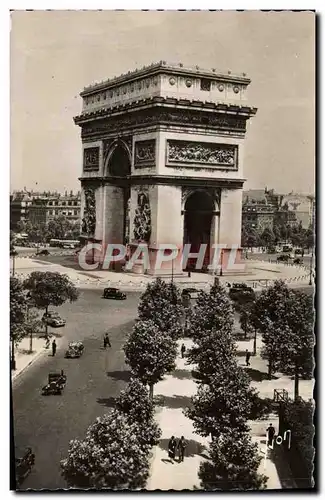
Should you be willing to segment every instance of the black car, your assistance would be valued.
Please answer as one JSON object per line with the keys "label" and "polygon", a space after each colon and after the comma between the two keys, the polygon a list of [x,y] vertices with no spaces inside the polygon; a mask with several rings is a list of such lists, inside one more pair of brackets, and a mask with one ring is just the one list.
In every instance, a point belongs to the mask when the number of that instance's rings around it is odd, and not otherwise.
{"label": "black car", "polygon": [[33,453],[31,447],[23,450],[17,450],[17,447],[15,450],[15,468],[16,486],[19,487],[27,476],[28,476],[35,462],[35,456]]}
{"label": "black car", "polygon": [[47,256],[51,253],[46,249],[42,249],[38,251],[37,250],[36,255]]}
{"label": "black car", "polygon": [[119,289],[115,288],[105,288],[103,294],[103,298],[108,299],[125,300],[126,298],[126,294],[120,291]]}
{"label": "black car", "polygon": [[286,262],[290,261],[291,257],[291,255],[285,254],[283,255],[281,255],[277,257],[277,262]]}
{"label": "black car", "polygon": [[255,292],[254,292],[253,288],[244,283],[234,283],[231,287],[229,291],[229,297],[235,302],[243,297],[243,294],[245,294],[247,300],[252,299],[250,300],[254,300],[255,296]]}

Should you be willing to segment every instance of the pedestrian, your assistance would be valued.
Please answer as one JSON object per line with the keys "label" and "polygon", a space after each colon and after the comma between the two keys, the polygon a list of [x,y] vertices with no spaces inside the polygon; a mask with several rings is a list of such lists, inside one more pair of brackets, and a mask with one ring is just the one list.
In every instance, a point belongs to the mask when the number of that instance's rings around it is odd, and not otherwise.
{"label": "pedestrian", "polygon": [[250,360],[251,354],[246,348],[246,366],[250,366]]}
{"label": "pedestrian", "polygon": [[271,422],[269,425],[269,426],[266,431],[267,432],[267,436],[268,442],[267,441],[268,446],[271,446],[274,438],[275,433],[275,429],[272,424]]}
{"label": "pedestrian", "polygon": [[55,339],[54,339],[52,343],[52,356],[54,357],[56,353],[56,349],[57,347]]}
{"label": "pedestrian", "polygon": [[172,462],[172,464],[174,459],[175,461],[175,453],[177,444],[176,440],[174,436],[173,435],[169,441],[168,446],[168,455]]}
{"label": "pedestrian", "polygon": [[104,349],[108,348],[107,347],[107,346],[110,347],[111,347],[110,339],[109,338],[108,333],[105,333],[104,338]]}
{"label": "pedestrian", "polygon": [[179,462],[183,462],[184,461],[184,457],[185,449],[187,445],[187,444],[185,440],[184,436],[181,436],[181,438],[178,443],[177,448],[178,448]]}
{"label": "pedestrian", "polygon": [[184,342],[181,347],[181,357],[184,358],[184,353],[185,355],[186,348],[184,344]]}

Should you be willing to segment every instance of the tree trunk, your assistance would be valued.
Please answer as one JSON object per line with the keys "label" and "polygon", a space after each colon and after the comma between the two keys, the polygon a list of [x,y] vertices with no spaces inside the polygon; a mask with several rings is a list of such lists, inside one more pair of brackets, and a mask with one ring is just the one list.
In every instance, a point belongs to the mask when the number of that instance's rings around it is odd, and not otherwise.
{"label": "tree trunk", "polygon": [[299,374],[298,369],[299,368],[295,367],[294,380],[294,400],[297,401],[299,397]]}
{"label": "tree trunk", "polygon": [[257,348],[257,329],[255,328],[254,336],[253,351],[253,356],[256,356]]}
{"label": "tree trunk", "polygon": [[[32,353],[33,341],[33,333],[31,328],[30,335],[30,341],[29,352]],[[27,321],[29,321],[29,313],[30,309],[28,305],[27,310]]]}
{"label": "tree trunk", "polygon": [[154,384],[149,384],[149,393],[150,399],[152,402],[153,398],[153,392]]}
{"label": "tree trunk", "polygon": [[45,327],[45,331],[46,341],[48,338],[48,328],[47,317],[48,311],[48,307],[47,305],[45,309],[46,315]]}
{"label": "tree trunk", "polygon": [[272,358],[269,358],[268,371],[268,376],[271,381],[272,378],[272,371],[273,367]]}

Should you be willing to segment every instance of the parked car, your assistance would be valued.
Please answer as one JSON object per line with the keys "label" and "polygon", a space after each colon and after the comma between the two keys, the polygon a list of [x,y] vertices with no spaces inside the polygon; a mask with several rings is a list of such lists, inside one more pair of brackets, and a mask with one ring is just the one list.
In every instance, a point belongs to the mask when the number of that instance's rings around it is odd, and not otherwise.
{"label": "parked car", "polygon": [[277,257],[277,262],[287,262],[292,258],[290,254],[283,254]]}
{"label": "parked car", "polygon": [[41,249],[37,251],[36,254],[36,255],[40,255],[47,256],[51,253],[46,249]]}
{"label": "parked car", "polygon": [[182,296],[189,295],[191,299],[195,299],[197,298],[200,291],[194,288],[184,288],[182,291]]}
{"label": "parked car", "polygon": [[298,257],[296,257],[293,261],[294,265],[295,264],[301,265],[303,263],[303,259]]}
{"label": "parked car", "polygon": [[229,290],[229,295],[230,299],[236,302],[244,291],[246,293],[247,299],[251,296],[252,300],[256,299],[255,298],[255,293],[252,287],[249,286],[245,283],[234,283]]}
{"label": "parked car", "polygon": [[15,451],[15,468],[16,486],[19,487],[30,473],[35,462],[35,456],[32,451],[33,450],[29,447],[26,449],[21,450],[16,448]]}
{"label": "parked car", "polygon": [[120,291],[119,289],[115,288],[105,288],[103,294],[103,298],[108,299],[126,300],[126,294]]}
{"label": "parked car", "polygon": [[47,323],[49,326],[56,327],[60,327],[65,326],[66,322],[66,320],[60,317],[58,313],[54,311],[49,311],[48,313],[44,313],[43,318],[43,322]]}

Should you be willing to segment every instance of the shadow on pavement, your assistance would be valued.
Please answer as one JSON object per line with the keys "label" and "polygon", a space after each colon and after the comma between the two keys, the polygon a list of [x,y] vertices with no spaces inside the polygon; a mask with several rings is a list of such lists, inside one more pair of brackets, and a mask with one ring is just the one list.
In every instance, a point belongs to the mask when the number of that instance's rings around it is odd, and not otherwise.
{"label": "shadow on pavement", "polygon": [[121,371],[117,370],[117,371],[106,372],[107,377],[116,379],[117,380],[122,380],[126,382],[129,382],[131,377],[131,372],[127,370],[123,370]]}
{"label": "shadow on pavement", "polygon": [[[186,439],[186,435],[185,437],[184,435],[187,446],[185,450],[185,460],[187,456],[188,457],[192,457],[198,455],[202,456],[203,453],[207,451],[205,446],[203,445],[199,442],[191,439],[189,440]],[[166,454],[168,454],[168,447],[169,439],[161,439],[158,445],[161,449],[166,451]],[[177,460],[178,455],[177,452],[177,448],[176,450],[176,462]],[[176,439],[178,443],[180,436],[177,436]],[[162,461],[167,460],[165,461],[170,461],[170,460],[166,458],[167,459],[162,459]]]}
{"label": "shadow on pavement", "polygon": [[115,406],[116,398],[112,397],[108,397],[110,398],[97,398],[97,403],[101,405],[109,408],[113,408]]}
{"label": "shadow on pavement", "polygon": [[172,376],[179,379],[192,379],[192,372],[189,370],[181,369],[177,369],[172,372]]}
{"label": "shadow on pavement", "polygon": [[297,488],[297,486],[294,479],[289,465],[285,457],[283,450],[280,446],[275,446],[273,450],[269,449],[268,452],[268,456],[275,465],[281,486],[284,489],[292,489]]}
{"label": "shadow on pavement", "polygon": [[[264,372],[262,372],[259,370],[253,368],[249,368],[245,367],[243,368],[253,381],[255,381],[259,382],[265,380],[270,380],[268,373]],[[273,375],[271,377],[272,380],[278,379],[279,378]]]}
{"label": "shadow on pavement", "polygon": [[156,397],[155,395],[154,401],[157,406],[167,407],[173,409],[183,408],[191,406],[191,398],[187,396],[174,395],[174,396],[157,395]]}

